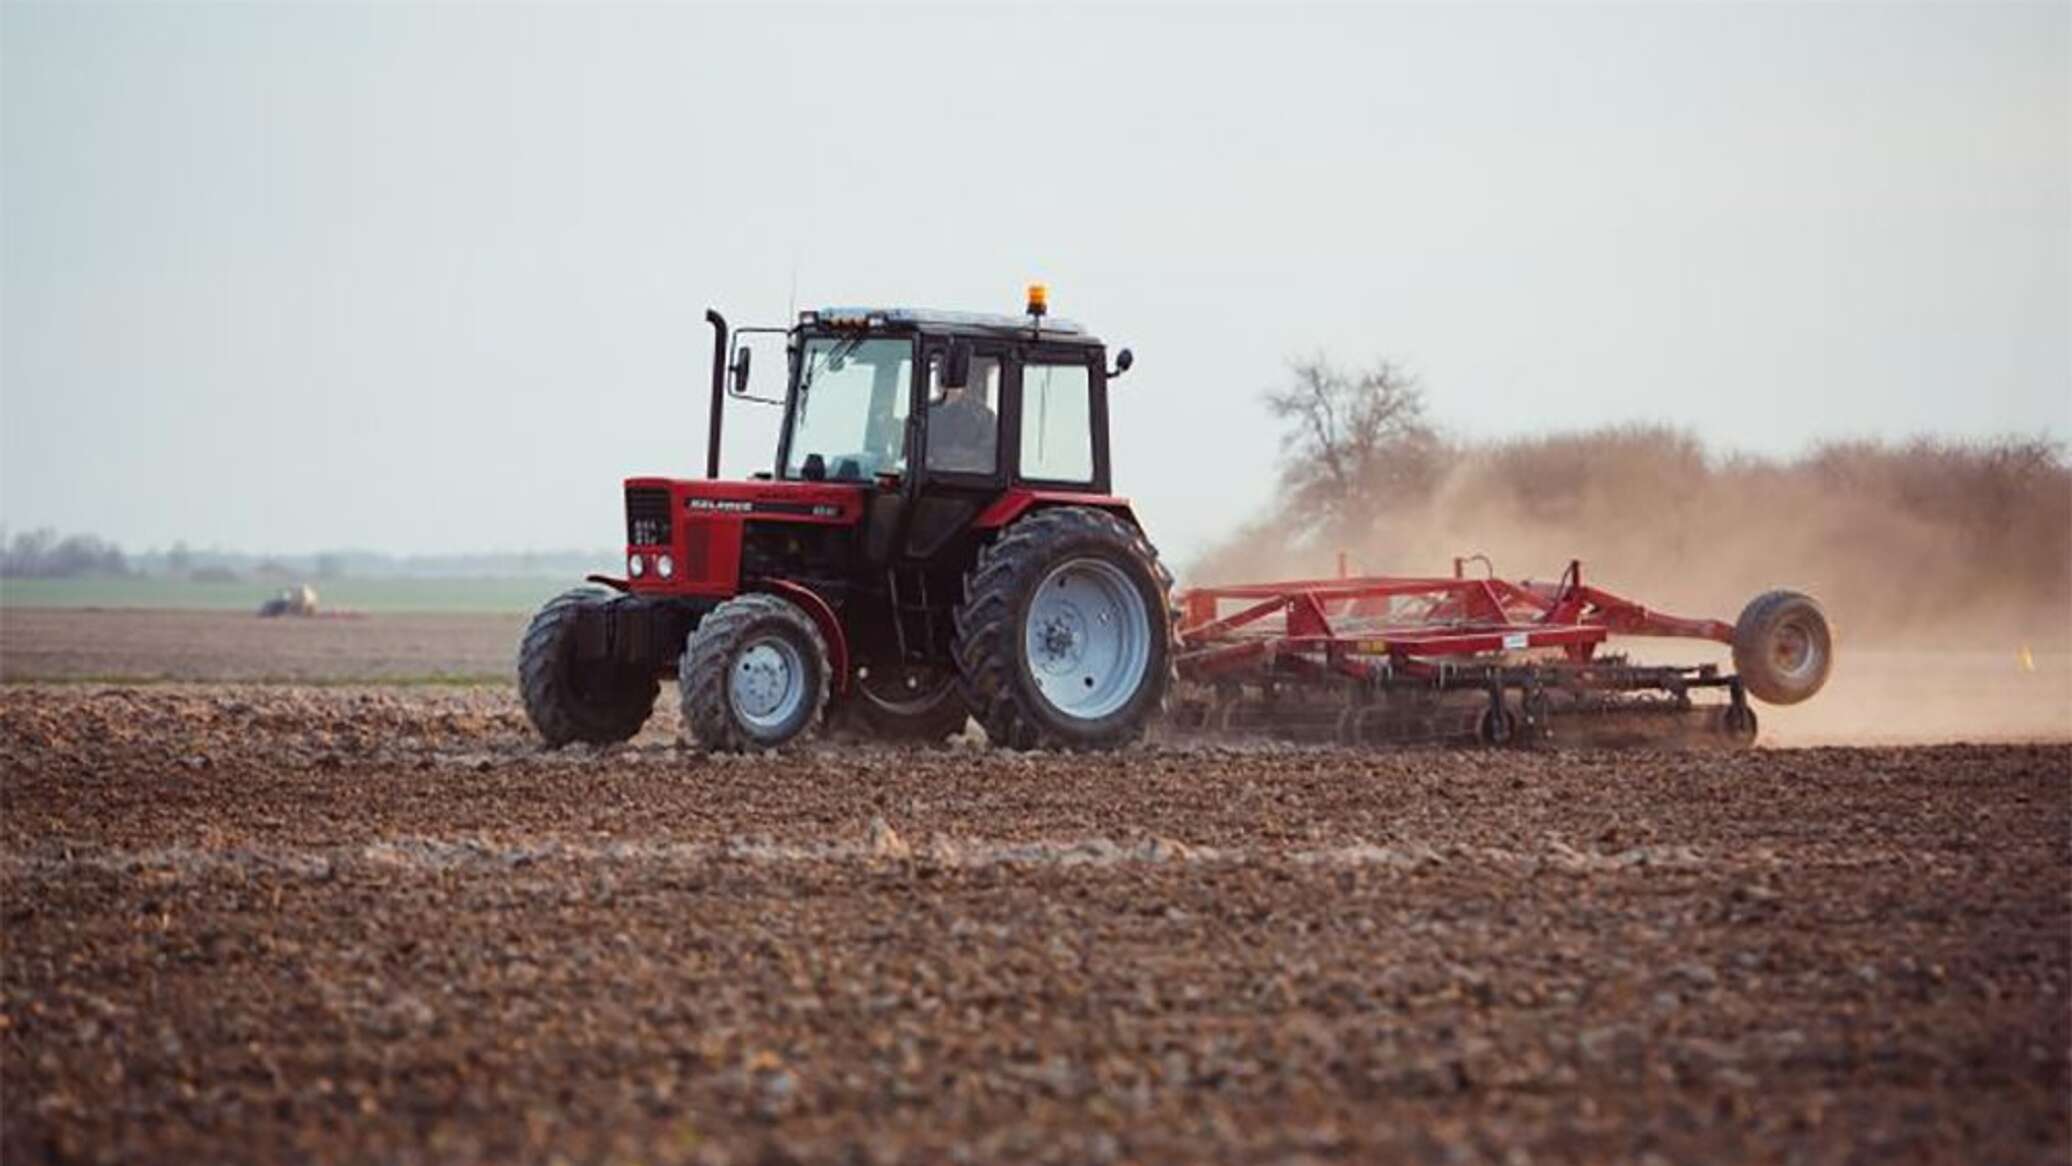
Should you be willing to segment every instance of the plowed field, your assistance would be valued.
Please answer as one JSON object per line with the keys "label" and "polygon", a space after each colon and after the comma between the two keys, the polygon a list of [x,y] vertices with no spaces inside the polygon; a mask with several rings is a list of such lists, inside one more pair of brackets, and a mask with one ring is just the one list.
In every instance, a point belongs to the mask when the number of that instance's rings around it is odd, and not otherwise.
{"label": "plowed field", "polygon": [[[528,617],[521,614],[378,614],[307,619],[261,619],[244,612],[0,607],[0,681],[81,680],[128,683],[169,681],[333,683],[501,682],[512,674],[515,646]],[[2029,652],[2016,643],[1958,651],[1874,646],[1845,641],[1829,684],[1815,700],[1793,708],[1761,708],[1763,742],[1782,745],[2072,741],[2072,654],[2059,647]],[[1646,660],[1731,665],[1724,647],[1702,641],[1635,641]]]}
{"label": "plowed field", "polygon": [[1095,758],[818,746],[784,757],[712,759],[678,748],[669,715],[627,748],[537,753],[506,689],[70,685],[0,689],[5,972],[0,978],[0,1159],[31,1161],[1432,1161],[2065,1161],[2072,977],[2072,748],[2060,745],[1649,753],[1352,752],[1271,747],[1154,748]]}

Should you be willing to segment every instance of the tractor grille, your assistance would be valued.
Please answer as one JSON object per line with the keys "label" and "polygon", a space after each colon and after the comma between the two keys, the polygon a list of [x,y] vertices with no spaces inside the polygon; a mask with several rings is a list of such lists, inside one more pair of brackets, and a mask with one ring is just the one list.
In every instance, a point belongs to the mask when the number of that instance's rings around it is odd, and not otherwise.
{"label": "tractor grille", "polygon": [[672,542],[670,493],[666,488],[646,487],[630,487],[626,490],[627,540],[629,545],[668,545]]}
{"label": "tractor grille", "polygon": [[681,574],[684,579],[694,581],[706,581],[710,568],[711,546],[715,533],[715,523],[693,520],[686,523]]}

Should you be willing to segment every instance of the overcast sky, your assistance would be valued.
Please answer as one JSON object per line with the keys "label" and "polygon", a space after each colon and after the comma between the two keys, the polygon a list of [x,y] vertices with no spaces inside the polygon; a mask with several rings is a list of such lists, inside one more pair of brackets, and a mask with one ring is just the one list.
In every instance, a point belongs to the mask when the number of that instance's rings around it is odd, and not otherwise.
{"label": "overcast sky", "polygon": [[[1403,361],[1424,381],[1438,419],[1456,434],[1501,435],[1639,419],[1687,425],[1720,447],[1789,453],[1828,436],[2072,432],[2072,6],[1637,6],[964,10],[164,5],[117,7],[4,4],[0,30],[0,522],[100,533],[135,551],[177,539],[251,550],[541,548],[616,544],[624,475],[700,472],[711,304],[740,322],[780,323],[792,300],[1017,310],[1026,280],[1047,280],[1055,309],[1138,354],[1114,405],[1116,478],[1172,557],[1183,558],[1269,496],[1276,443],[1257,398],[1299,353]],[[736,407],[726,468],[737,476],[769,464],[768,414]]]}

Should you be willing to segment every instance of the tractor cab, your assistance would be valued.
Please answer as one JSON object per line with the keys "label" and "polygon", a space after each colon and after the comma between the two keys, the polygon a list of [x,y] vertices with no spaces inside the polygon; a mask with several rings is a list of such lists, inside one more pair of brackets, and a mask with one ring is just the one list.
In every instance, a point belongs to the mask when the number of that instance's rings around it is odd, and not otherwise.
{"label": "tractor cab", "polygon": [[[1011,493],[1109,496],[1106,382],[1131,363],[1125,351],[1111,373],[1102,343],[1074,322],[1046,320],[1044,295],[1038,287],[1025,317],[903,308],[831,308],[803,312],[788,333],[788,384],[781,402],[785,412],[771,481],[854,486],[864,495],[862,553],[873,566],[931,560],[969,528],[981,512]],[[731,396],[755,401],[747,386],[748,349],[741,347],[729,365]]]}
{"label": "tractor cab", "polygon": [[907,309],[828,309],[802,313],[789,351],[792,365],[775,478],[803,481],[869,481],[908,478],[976,489],[1022,486],[1107,492],[1104,348],[1072,322],[1037,325],[1010,317]]}

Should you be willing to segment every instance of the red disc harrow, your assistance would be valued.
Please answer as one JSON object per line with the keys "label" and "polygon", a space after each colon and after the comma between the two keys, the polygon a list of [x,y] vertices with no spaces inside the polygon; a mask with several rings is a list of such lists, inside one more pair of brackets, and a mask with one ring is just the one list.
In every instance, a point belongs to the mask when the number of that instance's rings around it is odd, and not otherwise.
{"label": "red disc harrow", "polygon": [[[1743,677],[1713,665],[1642,665],[1602,650],[1613,636],[1697,638],[1734,646],[1737,668],[1764,672],[1758,693],[1776,704],[1805,699],[1826,680],[1831,641],[1819,605],[1795,592],[1771,592],[1751,603],[1738,624],[1668,615],[1584,582],[1579,560],[1552,583],[1468,576],[1474,558],[1455,560],[1452,577],[1361,577],[1191,588],[1179,594],[1183,723],[1208,729],[1266,731],[1363,743],[1473,737],[1489,745],[1545,740],[1557,724],[1586,714],[1622,735],[1701,726],[1730,744],[1753,742],[1757,725]],[[1725,698],[1705,705],[1692,698],[1709,689]],[[1773,618],[1782,604],[1792,620]]]}

